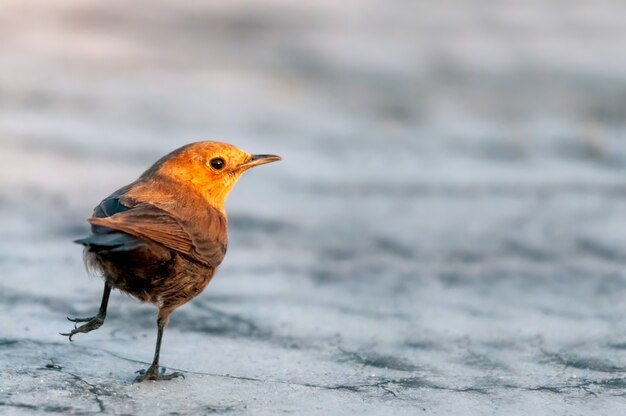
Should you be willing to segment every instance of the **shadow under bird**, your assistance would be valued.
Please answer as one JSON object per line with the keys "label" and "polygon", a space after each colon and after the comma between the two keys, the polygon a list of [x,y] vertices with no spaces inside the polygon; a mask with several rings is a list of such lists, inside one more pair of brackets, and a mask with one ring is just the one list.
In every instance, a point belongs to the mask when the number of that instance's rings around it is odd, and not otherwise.
{"label": "shadow under bird", "polygon": [[76,324],[74,329],[64,335],[70,338],[78,333],[87,333],[100,327],[105,320],[109,295],[113,287],[131,295],[141,301],[154,303],[158,309],[156,348],[152,363],[147,370],[140,370],[136,382],[147,380],[170,379],[182,375],[178,372],[167,374],[159,370],[159,355],[163,332],[172,311],[201,293],[213,276],[225,255],[227,247],[227,219],[224,207],[226,198],[240,176],[252,167],[280,160],[277,155],[252,155],[226,143],[204,141],[186,145],[161,158],[134,182],[116,191],[99,204],[88,221],[91,225],[91,235],[76,241],[85,247],[85,263],[103,276],[105,282],[101,305],[96,316],[88,318],[67,318]]}

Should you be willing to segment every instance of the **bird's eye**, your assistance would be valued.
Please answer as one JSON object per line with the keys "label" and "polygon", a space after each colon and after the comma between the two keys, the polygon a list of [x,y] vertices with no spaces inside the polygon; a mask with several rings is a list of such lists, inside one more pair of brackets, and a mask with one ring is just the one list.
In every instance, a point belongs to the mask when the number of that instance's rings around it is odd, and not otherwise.
{"label": "bird's eye", "polygon": [[210,166],[214,169],[216,170],[220,170],[224,168],[225,166],[225,162],[223,158],[221,158],[217,157],[219,158],[214,158],[209,161]]}

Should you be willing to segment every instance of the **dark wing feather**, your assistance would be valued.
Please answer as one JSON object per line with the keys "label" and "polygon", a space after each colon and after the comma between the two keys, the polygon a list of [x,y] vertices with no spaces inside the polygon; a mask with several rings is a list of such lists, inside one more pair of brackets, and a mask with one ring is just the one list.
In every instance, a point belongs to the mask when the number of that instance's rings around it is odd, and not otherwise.
{"label": "dark wing feather", "polygon": [[125,211],[131,208],[134,204],[130,201],[124,201],[120,200],[120,197],[114,196],[112,195],[101,202],[94,210],[93,217],[109,217],[117,213]]}
{"label": "dark wing feather", "polygon": [[[130,251],[138,248],[146,244],[141,239],[128,234],[110,228],[97,226],[92,226],[92,233],[88,236],[84,238],[75,240],[75,242],[89,248],[89,251],[95,252],[108,251]],[[132,205],[128,201],[126,205],[114,194],[101,202],[94,210],[93,217],[108,217],[130,209]]]}
{"label": "dark wing feather", "polygon": [[146,245],[140,238],[134,237],[128,234],[105,228],[100,226],[98,232],[93,233],[87,237],[74,241],[89,248],[89,250],[93,252],[108,251],[116,252],[123,251],[131,251]]}
{"label": "dark wing feather", "polygon": [[129,209],[117,213],[109,217],[94,217],[88,220],[93,226],[100,226],[119,231],[135,236],[140,237],[159,243],[168,248],[189,255],[194,248],[193,243],[188,233],[184,230],[176,219],[166,212],[147,203],[140,203]]}

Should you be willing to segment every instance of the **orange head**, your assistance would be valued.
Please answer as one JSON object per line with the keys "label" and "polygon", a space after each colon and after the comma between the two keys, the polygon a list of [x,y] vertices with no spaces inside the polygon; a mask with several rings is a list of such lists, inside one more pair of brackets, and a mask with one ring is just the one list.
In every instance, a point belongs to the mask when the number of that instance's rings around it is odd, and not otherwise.
{"label": "orange head", "polygon": [[143,176],[163,175],[176,181],[190,186],[200,193],[206,201],[214,207],[224,212],[224,204],[229,193],[241,175],[249,169],[255,166],[280,160],[279,156],[266,154],[258,155],[252,155],[232,145],[226,143],[206,141],[189,144],[182,147],[165,156],[146,172]]}

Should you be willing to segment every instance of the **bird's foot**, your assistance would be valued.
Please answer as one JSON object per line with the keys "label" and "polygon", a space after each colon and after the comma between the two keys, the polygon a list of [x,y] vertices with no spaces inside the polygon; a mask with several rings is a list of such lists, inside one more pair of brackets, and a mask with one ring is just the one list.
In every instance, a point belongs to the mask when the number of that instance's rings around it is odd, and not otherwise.
{"label": "bird's foot", "polygon": [[165,374],[165,368],[161,368],[159,372],[158,366],[151,365],[147,370],[139,370],[135,373],[139,374],[134,381],[136,383],[142,382],[148,380],[154,380],[152,381],[161,380],[170,380],[179,377],[185,378],[184,374],[180,372],[176,372]]}
{"label": "bird's foot", "polygon": [[[61,335],[68,336],[70,341],[72,341],[72,336],[78,333],[86,333],[91,331],[97,329],[104,323],[105,315],[99,314],[95,316],[87,318],[71,318],[67,317],[68,320],[76,323],[74,329],[67,333],[61,333]],[[78,323],[82,323],[80,322],[85,322],[85,324],[78,326]]]}

